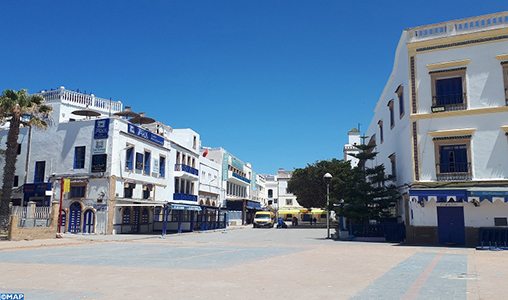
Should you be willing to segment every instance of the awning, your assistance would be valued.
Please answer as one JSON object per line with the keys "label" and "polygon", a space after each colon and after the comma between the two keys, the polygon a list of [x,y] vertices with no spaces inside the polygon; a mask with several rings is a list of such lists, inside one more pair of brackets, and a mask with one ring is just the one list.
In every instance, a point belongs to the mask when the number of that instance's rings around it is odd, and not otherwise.
{"label": "awning", "polygon": [[414,202],[429,201],[433,201],[441,203],[448,202],[467,202],[467,192],[465,189],[461,190],[457,189],[413,189],[409,191],[410,201]]}
{"label": "awning", "polygon": [[279,210],[278,213],[281,214],[299,214],[300,212],[300,210]]}
{"label": "awning", "polygon": [[126,198],[116,198],[116,200],[115,207],[136,206],[164,206],[166,202],[155,201],[149,200],[132,199]]}
{"label": "awning", "polygon": [[169,207],[173,210],[187,210],[196,211],[200,211],[202,210],[201,207],[197,206],[188,205],[176,204],[171,204],[171,207]]}
{"label": "awning", "polygon": [[508,202],[508,188],[469,188],[467,194],[468,202],[480,201],[481,202],[485,201],[496,202],[494,201]]}
{"label": "awning", "polygon": [[298,212],[306,214],[308,213],[311,214],[322,214],[326,213],[326,211],[321,209],[316,209],[314,208],[310,210],[306,209],[300,209],[300,211]]}

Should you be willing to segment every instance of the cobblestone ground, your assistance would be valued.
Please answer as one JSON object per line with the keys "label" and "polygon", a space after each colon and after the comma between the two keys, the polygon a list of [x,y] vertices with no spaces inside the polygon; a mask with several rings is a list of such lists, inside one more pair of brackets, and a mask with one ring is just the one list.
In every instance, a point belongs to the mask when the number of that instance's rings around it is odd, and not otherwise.
{"label": "cobblestone ground", "polygon": [[508,292],[506,281],[508,266],[508,251],[477,251],[473,249],[406,246],[384,243],[349,242],[324,239],[327,229],[257,229],[239,227],[226,231],[172,235],[162,238],[156,235],[125,235],[105,236],[67,235],[62,239],[10,242],[0,241],[0,293],[24,293],[25,299],[505,299]]}

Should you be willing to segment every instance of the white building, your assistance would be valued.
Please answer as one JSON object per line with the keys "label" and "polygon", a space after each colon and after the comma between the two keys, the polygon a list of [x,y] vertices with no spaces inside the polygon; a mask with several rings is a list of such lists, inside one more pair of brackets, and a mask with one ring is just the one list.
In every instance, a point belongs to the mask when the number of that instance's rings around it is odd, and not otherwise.
{"label": "white building", "polygon": [[254,193],[257,189],[256,184],[256,174],[252,169],[250,163],[244,163],[223,148],[204,148],[207,153],[208,158],[222,166],[222,184],[221,188],[224,190],[226,206],[229,210],[237,211],[241,211],[242,219],[242,224],[250,224],[256,211],[261,210],[261,205],[259,197]]}
{"label": "white building", "polygon": [[366,164],[384,164],[388,173],[395,175],[403,197],[398,205],[400,221],[406,222],[407,240],[418,243],[439,244],[453,244],[475,246],[491,228],[507,231],[508,199],[508,142],[506,134],[508,130],[508,105],[508,12],[489,15],[412,28],[403,31],[396,51],[393,71],[376,106],[374,116],[366,133],[378,154],[375,160]]}
{"label": "white building", "polygon": [[[120,103],[62,89],[40,93],[44,97],[48,96],[48,103],[54,107],[53,118],[58,121],[44,131],[33,129],[31,136],[26,128],[22,128],[19,136],[20,152],[17,167],[15,185],[24,187],[16,189],[14,205],[24,205],[33,200],[37,205],[48,206],[51,200],[60,200],[61,179],[69,180],[70,189],[61,200],[63,209],[62,228],[64,232],[79,233],[136,233],[168,230],[177,232],[220,228],[224,225],[224,215],[219,213],[220,198],[217,187],[207,181],[208,190],[199,185],[200,151],[200,136],[190,129],[175,129],[157,122],[145,125],[135,125],[127,120],[112,116],[123,108]],[[202,165],[202,170],[214,176],[219,176],[219,167],[210,161]],[[92,120],[89,116],[74,118],[76,111],[86,109],[102,113]],[[208,194],[212,202],[198,202],[199,191]],[[7,130],[0,132],[1,142],[5,144]]]}

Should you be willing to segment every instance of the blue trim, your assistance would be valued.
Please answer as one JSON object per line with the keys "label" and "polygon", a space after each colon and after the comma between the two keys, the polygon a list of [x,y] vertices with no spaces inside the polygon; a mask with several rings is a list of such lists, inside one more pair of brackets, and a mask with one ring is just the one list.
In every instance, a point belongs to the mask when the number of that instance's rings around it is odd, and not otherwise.
{"label": "blue trim", "polygon": [[197,202],[197,197],[196,195],[192,195],[183,193],[174,193],[173,196],[173,200],[181,200],[192,201]]}
{"label": "blue trim", "polygon": [[237,178],[248,183],[252,182],[248,179],[235,173],[232,173],[233,177]]}

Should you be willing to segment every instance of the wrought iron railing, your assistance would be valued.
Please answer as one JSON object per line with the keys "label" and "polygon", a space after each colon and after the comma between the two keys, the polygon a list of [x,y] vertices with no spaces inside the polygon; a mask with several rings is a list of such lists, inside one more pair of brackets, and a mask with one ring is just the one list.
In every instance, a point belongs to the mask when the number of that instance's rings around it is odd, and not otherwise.
{"label": "wrought iron railing", "polygon": [[198,176],[199,173],[198,170],[192,167],[188,166],[184,164],[176,164],[175,167],[175,171],[182,171]]}
{"label": "wrought iron railing", "polygon": [[456,93],[458,94],[440,95],[433,96],[432,103],[432,111],[435,112],[450,111],[463,110],[467,109],[466,93]]}
{"label": "wrought iron railing", "polygon": [[189,194],[181,193],[174,193],[173,196],[173,200],[178,200],[193,201],[197,202],[197,197],[198,196]]}
{"label": "wrought iron railing", "polygon": [[470,180],[472,179],[471,168],[471,163],[458,163],[440,163],[436,164],[436,168],[437,180],[442,181],[459,181]]}

